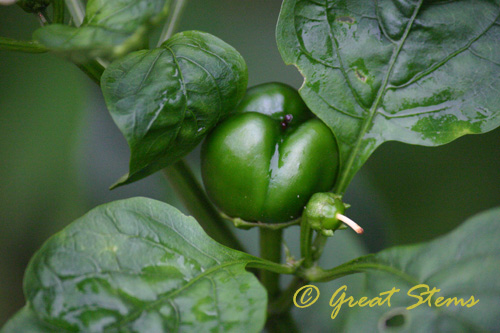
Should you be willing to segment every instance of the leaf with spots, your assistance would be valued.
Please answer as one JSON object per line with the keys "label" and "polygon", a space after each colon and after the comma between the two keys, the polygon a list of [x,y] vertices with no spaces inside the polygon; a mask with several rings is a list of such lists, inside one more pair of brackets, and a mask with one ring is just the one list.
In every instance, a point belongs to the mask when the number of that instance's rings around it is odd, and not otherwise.
{"label": "leaf with spots", "polygon": [[457,1],[389,0],[370,1],[354,0],[284,0],[277,29],[277,42],[284,61],[297,66],[304,77],[300,93],[312,111],[330,127],[337,137],[341,153],[341,168],[336,187],[336,192],[343,193],[354,175],[378,146],[384,142],[394,140],[412,144],[435,146],[447,143],[463,135],[490,131],[500,125],[500,0]]}
{"label": "leaf with spots", "polygon": [[32,259],[25,274],[24,289],[28,305],[5,326],[5,332],[36,331],[75,331],[182,332],[191,331],[208,332],[212,331],[257,332],[263,327],[266,316],[267,295],[264,289],[253,274],[244,270],[248,264],[267,265],[264,260],[225,247],[210,239],[192,217],[187,217],[171,206],[154,200],[143,198],[133,198],[104,205],[96,208],[48,240]]}
{"label": "leaf with spots", "polygon": [[[356,273],[365,273],[365,286],[358,297],[350,303],[345,303],[336,309],[345,293],[344,302],[349,302],[349,298],[355,291],[341,290],[331,302],[333,311],[347,312],[348,318],[342,332],[371,332],[378,328],[378,332],[498,332],[500,328],[500,305],[500,283],[498,277],[500,270],[500,206],[472,217],[459,227],[447,235],[426,243],[395,247],[370,255],[359,258],[329,270],[314,272],[314,281],[327,281]],[[393,290],[392,296],[386,292]]]}
{"label": "leaf with spots", "polygon": [[112,63],[103,74],[101,85],[107,106],[115,122],[128,141],[131,151],[129,173],[120,180],[117,185],[123,185],[143,178],[173,163],[191,151],[215,125],[233,109],[245,93],[248,78],[246,65],[240,54],[232,47],[216,37],[206,33],[195,31],[188,31],[174,35],[157,49],[134,52]]}
{"label": "leaf with spots", "polygon": [[[391,306],[358,307],[340,310],[350,311],[344,332],[360,332],[373,331],[374,327],[378,327],[380,332],[498,332],[500,328],[500,308],[499,304],[500,294],[500,285],[498,277],[500,270],[500,208],[495,208],[473,217],[451,233],[428,243],[409,246],[402,246],[385,250],[373,256],[352,265],[351,269],[367,272],[365,290],[360,294],[371,299],[392,288],[401,289],[390,298]],[[440,290],[430,297],[424,293],[434,288]],[[411,291],[412,296],[407,295],[410,289],[421,284],[425,285]],[[408,310],[421,300],[425,302]]]}

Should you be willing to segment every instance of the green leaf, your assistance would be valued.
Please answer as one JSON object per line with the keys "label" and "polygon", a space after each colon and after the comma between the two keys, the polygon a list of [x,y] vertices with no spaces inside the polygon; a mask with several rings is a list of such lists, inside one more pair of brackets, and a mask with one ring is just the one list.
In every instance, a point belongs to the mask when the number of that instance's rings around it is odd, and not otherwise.
{"label": "green leaf", "polygon": [[500,18],[500,0],[462,1],[404,1],[388,0],[372,1],[284,0],[277,29],[277,42],[284,61],[297,66],[305,79],[300,93],[308,105],[336,134],[341,152],[341,168],[336,190],[343,193],[354,175],[378,146],[384,142],[394,140],[412,144],[435,146],[447,143],[463,135],[490,131],[500,125]]}
{"label": "green leaf", "polygon": [[16,333],[20,332],[27,333],[48,333],[58,331],[58,328],[45,323],[38,318],[35,313],[31,310],[29,306],[25,306],[14,315],[5,325],[0,331],[3,333]]}
{"label": "green leaf", "polygon": [[117,57],[125,54],[129,51],[142,47],[146,42],[148,32],[155,26],[161,23],[167,16],[171,1],[167,0],[89,0],[86,9],[86,14],[83,24],[77,28],[61,24],[48,25],[38,29],[34,34],[35,39],[50,50],[68,55],[75,61],[80,62],[98,56]]}
{"label": "green leaf", "polygon": [[188,31],[174,35],[157,49],[134,52],[112,63],[103,74],[101,85],[107,106],[115,122],[127,140],[131,151],[129,174],[120,180],[118,185],[126,184],[143,178],[175,162],[192,150],[217,123],[223,117],[230,112],[244,95],[247,84],[247,68],[243,58],[235,49],[216,37],[206,33],[195,31]]}
{"label": "green leaf", "polygon": [[[500,330],[500,309],[498,301],[500,297],[500,285],[498,277],[500,270],[500,207],[480,214],[473,217],[451,233],[428,243],[410,246],[395,247],[346,265],[352,271],[366,271],[366,289],[360,294],[371,299],[392,288],[401,289],[390,298],[391,308],[386,304],[382,306],[349,308],[346,304],[340,311],[350,311],[350,317],[345,331],[352,332],[372,331],[378,326],[381,331],[385,330],[389,324],[401,324],[401,326],[393,327],[394,331],[417,332],[479,332]],[[406,308],[418,303],[419,299],[408,295],[408,290],[420,284],[428,285],[430,290],[435,287],[440,290],[432,297],[431,304],[425,303],[408,310]],[[456,306],[454,302],[448,306],[436,307],[435,302],[439,297],[463,299],[466,303],[472,295],[479,302],[471,307]],[[410,292],[425,299],[428,295],[419,295],[428,289],[422,288]]]}
{"label": "green leaf", "polygon": [[[245,266],[252,262],[266,264],[260,259],[225,247],[210,239],[192,217],[187,217],[171,206],[154,200],[143,198],[133,198],[104,205],[96,208],[48,240],[32,259],[27,269],[24,282],[24,290],[29,305],[16,318],[25,316],[30,319],[26,327],[32,327],[33,323],[63,330],[93,331],[112,330],[153,332],[198,331],[203,332],[213,331],[257,332],[263,327],[266,316],[267,293],[253,274],[246,271]],[[24,321],[13,319],[23,332]]]}

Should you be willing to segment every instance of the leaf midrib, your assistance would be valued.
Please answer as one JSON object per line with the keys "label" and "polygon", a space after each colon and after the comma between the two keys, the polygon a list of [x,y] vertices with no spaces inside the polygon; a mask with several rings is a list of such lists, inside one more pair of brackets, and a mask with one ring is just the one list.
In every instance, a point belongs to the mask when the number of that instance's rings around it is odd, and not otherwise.
{"label": "leaf midrib", "polygon": [[[182,114],[182,118],[179,122],[179,125],[173,134],[172,134],[174,139],[177,138],[185,118],[187,111],[188,111],[187,106],[188,97],[187,93],[184,79],[182,71],[178,62],[177,57],[173,50],[169,47],[165,45],[164,49],[170,52],[172,56],[173,61],[176,67],[179,72],[179,82],[181,87],[182,95],[184,96],[185,102],[183,106]],[[144,166],[139,169],[130,170],[127,179],[124,181],[126,182],[134,176],[147,168],[147,166]],[[155,116],[148,125],[147,131],[146,132],[150,130],[150,126],[154,123],[159,115],[164,109],[160,109]],[[148,163],[153,166],[155,162],[161,159],[161,156],[157,156]],[[158,58],[163,54],[164,50],[162,50],[158,56]],[[143,80],[148,76],[152,67],[150,69]],[[157,58],[154,62],[156,63]],[[148,148],[151,149],[151,146]],[[147,152],[149,153],[149,149]],[[135,125],[134,130],[135,132]]]}
{"label": "leaf midrib", "polygon": [[[397,47],[394,51],[389,62],[389,67],[383,82],[377,93],[375,101],[369,111],[368,117],[365,118],[355,143],[349,155],[346,165],[342,169],[338,184],[336,187],[337,193],[344,193],[349,182],[350,171],[364,140],[364,137],[372,123],[372,121],[381,102],[385,94],[387,85],[394,66],[401,50],[407,38],[423,2],[423,0],[420,0],[413,13],[407,25],[404,33]],[[379,3],[376,0],[376,5]]]}

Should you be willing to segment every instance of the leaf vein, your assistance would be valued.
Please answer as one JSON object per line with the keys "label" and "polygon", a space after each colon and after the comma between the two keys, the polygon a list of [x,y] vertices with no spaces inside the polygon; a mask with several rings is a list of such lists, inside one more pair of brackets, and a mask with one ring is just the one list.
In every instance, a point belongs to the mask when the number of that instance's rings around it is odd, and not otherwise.
{"label": "leaf vein", "polygon": [[328,34],[333,46],[335,47],[335,51],[339,62],[339,68],[342,73],[351,93],[360,107],[368,113],[368,109],[365,108],[351,82],[348,76],[343,64],[341,55],[340,55],[338,42],[332,32],[333,28],[329,20],[330,17],[328,13],[329,3],[330,0],[325,0],[324,6],[325,18],[328,25]]}
{"label": "leaf vein", "polygon": [[424,0],[420,0],[417,5],[405,29],[402,39],[394,50],[389,63],[389,67],[383,82],[378,91],[375,101],[370,109],[369,115],[365,119],[363,123],[356,142],[350,153],[345,167],[340,175],[340,179],[336,187],[338,193],[343,193],[347,187],[350,173],[352,167],[363,142],[364,136],[369,129],[378,107],[382,101],[385,91],[395,63],[404,44],[407,38],[422,4]]}
{"label": "leaf vein", "polygon": [[[491,29],[491,27],[495,24],[495,20],[491,24],[474,38],[469,41],[466,45],[452,53],[440,61],[436,63],[430,67],[428,69],[417,74],[411,79],[407,82],[403,84],[396,86],[389,86],[388,89],[394,89],[394,90],[406,87],[419,80],[422,78],[427,76],[436,70],[440,67],[446,64],[448,61],[462,53],[470,48],[471,48],[472,44],[480,38]],[[500,16],[500,11],[495,19],[496,21]]]}
{"label": "leaf vein", "polygon": [[204,278],[216,271],[224,268],[228,266],[233,266],[245,264],[249,261],[246,260],[237,260],[235,261],[227,262],[212,267],[198,275],[188,282],[179,288],[165,294],[161,296],[156,300],[145,305],[143,309],[136,309],[126,316],[119,321],[107,327],[108,329],[113,328],[121,328],[140,315],[142,311],[149,309],[154,308],[166,301],[170,300]]}

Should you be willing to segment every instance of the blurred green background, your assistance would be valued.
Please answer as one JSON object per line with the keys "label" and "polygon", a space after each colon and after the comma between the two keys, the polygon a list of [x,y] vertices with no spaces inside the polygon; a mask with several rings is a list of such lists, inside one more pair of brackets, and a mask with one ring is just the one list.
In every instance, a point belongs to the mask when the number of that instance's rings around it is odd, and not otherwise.
{"label": "blurred green background", "polygon": [[[122,198],[144,196],[162,200],[182,208],[165,180],[158,174],[137,183],[112,191],[107,187],[128,170],[128,147],[106,111],[99,88],[70,63],[51,55],[30,55],[0,51],[0,326],[23,305],[22,282],[23,273],[30,257],[48,237],[96,205]],[[324,265],[339,264],[364,253],[376,251],[388,246],[428,240],[445,233],[473,214],[500,204],[500,129],[483,135],[467,136],[443,147],[428,148],[389,142],[377,150],[353,181],[344,199],[353,205],[347,214],[365,228],[365,235],[358,237],[345,232],[329,243]],[[274,33],[281,0],[190,0],[184,14],[179,30],[197,29],[215,34],[238,49],[247,61],[250,85],[271,81],[282,81],[299,88],[302,79],[295,68],[284,66],[276,47]],[[0,7],[0,36],[28,39],[39,24],[35,17],[24,13],[16,6]],[[330,325],[328,312],[295,311],[300,317],[300,326],[309,328]],[[239,235],[254,253],[257,239],[254,231],[246,232],[238,231]],[[296,228],[286,234],[288,245],[296,252],[298,238]],[[192,166],[198,171],[198,150],[187,157]],[[359,286],[359,277],[348,280]]]}

